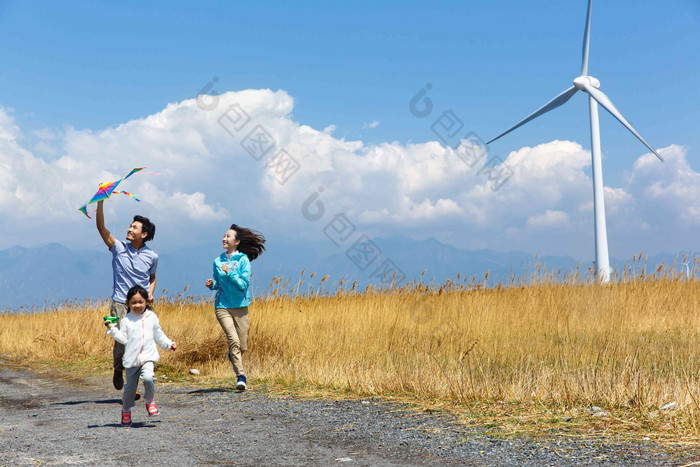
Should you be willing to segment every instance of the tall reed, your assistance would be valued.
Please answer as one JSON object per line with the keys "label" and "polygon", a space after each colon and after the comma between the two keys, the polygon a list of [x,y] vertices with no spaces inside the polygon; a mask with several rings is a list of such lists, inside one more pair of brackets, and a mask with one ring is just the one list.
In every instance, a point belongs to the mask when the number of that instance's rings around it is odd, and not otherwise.
{"label": "tall reed", "polygon": [[[493,416],[499,413],[534,419],[569,413],[586,419],[589,406],[601,406],[618,429],[659,430],[678,436],[697,437],[700,426],[700,362],[697,354],[700,347],[700,282],[679,274],[674,264],[649,274],[640,267],[633,274],[618,270],[615,280],[606,286],[593,284],[588,273],[578,270],[562,275],[541,270],[537,277],[512,278],[508,286],[487,287],[487,280],[457,278],[438,285],[415,282],[398,287],[356,289],[356,284],[341,284],[333,291],[300,287],[301,281],[276,279],[265,296],[250,306],[249,348],[243,359],[252,382],[267,383],[302,391],[322,389],[366,396],[395,397]],[[106,304],[79,304],[46,313],[0,315],[0,353],[22,362],[88,363],[107,370],[110,364],[112,340],[106,335],[100,319],[106,312]],[[233,376],[226,357],[227,349],[211,303],[183,295],[156,304],[164,331],[180,345],[177,352],[161,352],[163,366],[184,374],[191,368],[199,368],[202,377],[220,380]],[[658,408],[675,401],[675,408],[664,412]]]}

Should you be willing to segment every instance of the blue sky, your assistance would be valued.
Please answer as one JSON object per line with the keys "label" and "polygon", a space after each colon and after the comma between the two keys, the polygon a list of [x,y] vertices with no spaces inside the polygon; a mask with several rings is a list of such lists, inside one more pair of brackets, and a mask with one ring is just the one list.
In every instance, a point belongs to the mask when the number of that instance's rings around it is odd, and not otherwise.
{"label": "blue sky", "polygon": [[[50,165],[63,157],[84,166],[76,139],[95,135],[90,150],[105,150],[103,132],[161,113],[169,105],[191,100],[216,76],[213,90],[221,94],[264,89],[283,92],[293,100],[284,120],[332,136],[335,142],[360,142],[364,149],[345,147],[325,160],[347,161],[350,153],[367,160],[373,148],[394,144],[410,153],[410,146],[438,141],[430,126],[442,111],[452,110],[469,130],[487,140],[509,127],[570,86],[579,71],[586,1],[540,1],[440,2],[207,2],[114,2],[0,2],[0,102],[14,145],[37,159],[48,164],[47,176],[61,176]],[[662,179],[647,179],[635,170],[635,162],[648,151],[609,114],[601,112],[605,183],[622,204],[608,212],[620,222],[608,222],[612,256],[623,256],[640,247],[653,252],[691,249],[700,221],[693,218],[698,201],[691,189],[700,157],[700,98],[696,87],[700,77],[700,3],[696,0],[642,1],[594,1],[589,72],[629,121],[657,148],[673,147],[676,171]],[[584,258],[592,255],[592,237],[577,232],[592,230],[592,216],[585,212],[585,190],[551,196],[531,191],[524,182],[511,199],[532,196],[532,210],[519,219],[506,209],[495,222],[483,217],[509,198],[490,200],[470,214],[470,197],[459,194],[459,181],[436,178],[433,186],[381,194],[393,199],[411,198],[405,215],[393,215],[399,205],[354,205],[352,192],[328,193],[337,209],[352,214],[356,224],[370,235],[410,234],[420,238],[430,236],[467,248],[521,249],[540,254],[567,254]],[[522,149],[568,140],[587,152],[590,147],[586,98],[578,94],[565,106],[499,140],[489,150],[503,159]],[[213,210],[192,235],[208,235],[237,212],[218,192],[209,190],[207,175],[192,181],[167,172],[187,169],[148,155],[149,140],[143,140],[137,165],[148,165],[162,176],[146,180],[172,201],[174,194],[203,194]],[[20,195],[37,182],[17,175],[3,187],[18,198],[0,205],[0,248],[44,241],[25,234],[39,224],[37,211],[23,205],[39,198]],[[90,187],[100,181],[98,169],[117,175],[130,168],[125,147],[113,149],[122,136],[115,136],[101,167],[99,154],[82,155],[95,163],[83,171],[62,169]],[[84,220],[61,215],[62,206],[76,203],[68,194],[50,220],[63,243],[79,243],[90,238],[75,226]],[[428,82],[435,111],[422,120],[409,113],[408,102]],[[345,180],[352,165],[337,163],[334,178],[312,173],[301,186]],[[246,218],[276,236],[276,224],[265,224],[267,204],[252,200],[243,204],[261,212]],[[670,217],[656,216],[649,206],[668,211],[676,201],[689,198],[691,206]],[[664,196],[647,194],[639,180],[665,187]],[[383,178],[367,169],[363,193]],[[583,162],[574,168],[577,185],[590,169]],[[288,211],[296,209],[307,193],[297,193],[292,206],[275,205]],[[306,223],[289,219],[289,225],[310,236]],[[579,148],[544,147],[561,154],[578,154]],[[145,209],[158,217],[158,206],[144,198]],[[470,191],[474,179],[469,172],[460,189]],[[631,244],[626,238],[642,226],[645,232]],[[248,161],[231,169],[262,170]],[[525,233],[525,229],[538,225],[557,229]],[[120,199],[114,217],[130,210]],[[213,142],[205,139],[206,152],[214,155]],[[451,187],[449,193],[436,191],[441,184]],[[387,184],[402,185],[401,178],[392,178]],[[170,240],[174,248],[187,235]],[[277,195],[266,189],[271,204]],[[287,98],[275,94],[277,104]],[[212,166],[228,170],[220,161]],[[190,196],[190,204],[202,199]]]}

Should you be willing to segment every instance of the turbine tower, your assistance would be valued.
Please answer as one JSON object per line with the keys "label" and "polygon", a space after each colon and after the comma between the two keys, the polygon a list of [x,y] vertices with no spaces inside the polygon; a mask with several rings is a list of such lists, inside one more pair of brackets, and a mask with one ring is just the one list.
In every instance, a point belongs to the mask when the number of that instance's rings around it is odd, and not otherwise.
{"label": "turbine tower", "polygon": [[588,75],[588,65],[590,30],[592,0],[588,0],[588,5],[583,45],[581,74],[573,80],[573,85],[536,111],[506,131],[486,143],[489,144],[530,121],[564,104],[579,90],[588,93],[590,117],[593,184],[594,207],[595,245],[595,267],[597,279],[602,283],[608,283],[610,276],[610,270],[608,250],[604,203],[604,190],[602,170],[598,107],[598,103],[611,114],[633,134],[663,162],[663,158],[656,151],[632,126],[621,114],[606,95],[600,89],[600,82],[595,78]]}

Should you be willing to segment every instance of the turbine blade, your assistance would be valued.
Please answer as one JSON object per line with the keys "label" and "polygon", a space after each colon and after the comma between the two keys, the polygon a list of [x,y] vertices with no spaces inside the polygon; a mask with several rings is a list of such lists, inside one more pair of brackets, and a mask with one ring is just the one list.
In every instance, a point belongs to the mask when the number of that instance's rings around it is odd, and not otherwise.
{"label": "turbine blade", "polygon": [[588,71],[589,41],[590,43],[590,28],[591,16],[592,0],[589,0],[586,21],[583,44],[582,61],[581,77],[587,75]]}
{"label": "turbine blade", "polygon": [[517,124],[486,143],[489,144],[512,131],[519,127],[543,114],[544,114],[564,104],[577,92],[576,88],[573,86],[568,89],[557,96],[549,102],[539,109]]}
{"label": "turbine blade", "polygon": [[587,83],[585,83],[584,86],[585,90],[604,108],[629,130],[633,134],[663,162],[665,161],[657,152],[634,128],[622,115],[616,108],[607,96],[603,92]]}

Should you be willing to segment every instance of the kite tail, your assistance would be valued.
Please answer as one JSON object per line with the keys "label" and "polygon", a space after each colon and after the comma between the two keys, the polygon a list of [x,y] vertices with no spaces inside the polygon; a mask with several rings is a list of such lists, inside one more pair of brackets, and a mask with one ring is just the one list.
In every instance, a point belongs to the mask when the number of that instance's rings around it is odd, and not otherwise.
{"label": "kite tail", "polygon": [[124,194],[130,197],[139,202],[140,202],[140,198],[139,200],[137,197],[130,193],[125,191],[114,191],[113,194]]}

